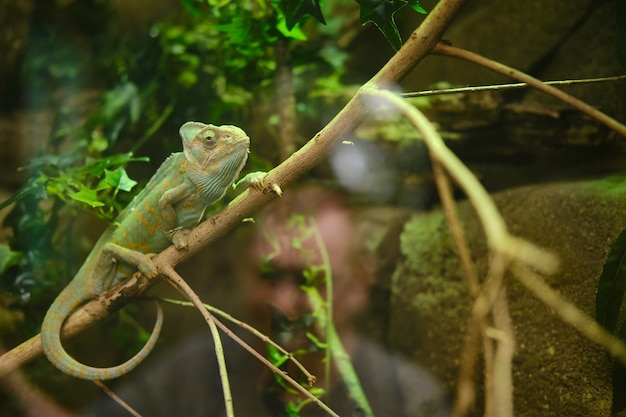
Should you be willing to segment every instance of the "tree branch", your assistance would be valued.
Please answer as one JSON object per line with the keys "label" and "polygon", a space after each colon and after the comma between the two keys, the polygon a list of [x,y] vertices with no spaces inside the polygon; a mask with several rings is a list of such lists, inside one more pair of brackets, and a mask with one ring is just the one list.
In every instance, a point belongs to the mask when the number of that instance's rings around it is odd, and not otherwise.
{"label": "tree branch", "polygon": [[[189,234],[189,249],[182,251],[171,246],[156,256],[155,262],[174,266],[184,261],[240,223],[246,216],[269,202],[274,196],[271,190],[273,183],[285,188],[306,172],[321,162],[333,147],[343,139],[365,118],[366,112],[360,99],[360,90],[331,121],[307,143],[289,158],[267,174],[264,180],[266,187],[264,191],[248,190],[221,211],[205,221]],[[465,0],[441,0],[424,21],[412,34],[405,44],[365,86],[392,86],[396,83],[433,50],[445,30]],[[62,334],[66,337],[77,334],[130,301],[151,286],[155,281],[138,276],[133,277],[85,305],[72,315],[64,326]],[[0,379],[12,370],[33,359],[41,354],[41,336],[37,335],[0,357]]]}

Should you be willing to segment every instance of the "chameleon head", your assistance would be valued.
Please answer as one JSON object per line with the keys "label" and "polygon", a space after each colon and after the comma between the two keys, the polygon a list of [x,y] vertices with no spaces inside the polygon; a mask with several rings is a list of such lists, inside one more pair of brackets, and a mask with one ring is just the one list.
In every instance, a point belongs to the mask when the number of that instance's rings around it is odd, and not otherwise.
{"label": "chameleon head", "polygon": [[239,174],[245,163],[249,152],[250,139],[244,131],[238,127],[230,125],[217,126],[198,122],[186,122],[180,129],[180,133],[183,143],[183,151],[189,167],[194,172],[192,176],[210,174],[214,180],[220,182],[220,186],[230,186]]}

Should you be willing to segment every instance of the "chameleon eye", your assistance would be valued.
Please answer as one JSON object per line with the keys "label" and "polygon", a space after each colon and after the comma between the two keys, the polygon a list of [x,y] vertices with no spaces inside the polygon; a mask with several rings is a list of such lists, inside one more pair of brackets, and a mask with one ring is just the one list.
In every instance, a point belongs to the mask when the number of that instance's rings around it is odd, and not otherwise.
{"label": "chameleon eye", "polygon": [[215,146],[216,142],[217,134],[215,131],[210,129],[206,129],[200,133],[203,143],[206,146],[211,147]]}

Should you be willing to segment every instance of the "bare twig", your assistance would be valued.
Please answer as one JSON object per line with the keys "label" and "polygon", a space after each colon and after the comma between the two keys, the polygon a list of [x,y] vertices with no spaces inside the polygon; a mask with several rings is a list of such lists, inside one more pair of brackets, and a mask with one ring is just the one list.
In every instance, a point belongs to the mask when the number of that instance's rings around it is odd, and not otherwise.
{"label": "bare twig", "polygon": [[[510,259],[548,271],[554,271],[557,263],[554,256],[536,247],[531,243],[509,234],[502,218],[487,192],[469,170],[445,145],[443,141],[432,125],[420,111],[395,94],[388,91],[369,89],[363,92],[364,98],[374,106],[378,106],[381,102],[389,104],[398,110],[421,134],[433,159],[447,171],[465,192],[476,211],[483,225],[492,254],[487,278],[481,290],[477,292],[470,327],[470,335],[474,336],[470,343],[476,343],[478,334],[482,336],[485,360],[485,393],[486,397],[485,412],[486,417],[503,416],[512,417],[512,375],[513,337],[506,301],[502,290],[504,274]],[[473,388],[468,380],[472,373],[472,369],[466,368],[464,378],[462,405],[454,410],[460,413],[466,413],[473,402]],[[494,305],[498,308],[494,313],[495,333],[488,325],[488,315]],[[450,190],[440,178],[439,183],[445,187],[439,191],[445,196]],[[493,342],[489,338],[497,334],[497,350],[492,349]],[[447,215],[454,219],[457,215],[452,211],[448,211]],[[477,348],[466,350],[470,354],[477,354]],[[471,363],[475,363],[475,358],[470,358]]]}
{"label": "bare twig", "polygon": [[203,304],[199,297],[180,275],[174,269],[168,265],[159,265],[159,271],[165,276],[167,281],[183,295],[190,300],[193,305],[200,311],[209,326],[213,339],[220,377],[222,384],[222,388],[227,417],[234,417],[233,401],[224,354],[224,350],[221,341],[221,337],[217,328],[214,318],[209,311],[205,309]]}
{"label": "bare twig", "polygon": [[501,281],[497,285],[497,293],[493,302],[492,313],[494,328],[497,333],[495,338],[496,346],[493,362],[492,388],[493,400],[493,415],[499,417],[513,417],[513,377],[512,362],[515,349],[515,339],[509,311],[504,282],[504,277],[508,264],[507,258],[500,253],[495,253],[493,259],[490,261],[495,274],[494,281]]}
{"label": "bare twig", "polygon": [[[409,98],[422,97],[451,94],[464,93],[471,93],[487,91],[497,91],[526,88],[531,87],[528,83],[523,82],[521,83],[514,83],[478,86],[456,87],[452,88],[428,90],[413,92],[400,93],[400,97]],[[554,86],[564,86],[584,84],[621,81],[626,79],[626,74],[620,76],[602,77],[598,78],[566,80],[544,81],[542,84]]]}
{"label": "bare twig", "polygon": [[[247,323],[237,319],[231,315],[211,305],[204,303],[204,307],[212,313],[218,315],[240,327],[248,331],[265,343],[272,345],[275,348],[284,355],[302,372],[309,382],[311,387],[316,381],[316,377],[312,374],[289,352],[266,335]],[[181,306],[194,306],[190,302],[172,299],[161,299],[161,301]]]}
{"label": "bare twig", "polygon": [[91,381],[122,407],[135,417],[141,417],[141,414],[134,410],[131,406],[118,396],[115,392],[109,389],[102,381],[96,380]]}
{"label": "bare twig", "polygon": [[440,42],[436,45],[434,52],[436,54],[448,56],[463,59],[475,63],[491,70],[521,81],[547,94],[551,95],[588,115],[624,136],[626,136],[626,126],[590,105],[562,91],[518,70],[475,53]]}
{"label": "bare twig", "polygon": [[388,103],[399,110],[415,128],[419,130],[432,156],[440,162],[463,190],[474,207],[485,231],[489,247],[523,263],[529,264],[544,272],[550,273],[555,271],[559,263],[555,256],[527,241],[509,234],[503,219],[490,196],[473,174],[444,143],[437,131],[424,115],[417,109],[395,94],[389,91],[369,88],[363,88],[362,94],[365,99],[371,100],[371,105],[378,105],[380,101]]}
{"label": "bare twig", "polygon": [[456,206],[449,181],[441,164],[438,160],[433,159],[433,169],[434,177],[442,207],[454,241],[458,257],[459,256],[470,294],[473,298],[477,297],[480,289],[480,285],[475,266],[471,258],[471,254],[456,210]]}
{"label": "bare twig", "polygon": [[[305,290],[309,301],[313,307],[314,311],[322,311],[326,317],[318,321],[318,325],[325,327],[328,345],[326,349],[326,361],[335,363],[350,396],[362,413],[363,417],[375,417],[350,358],[336,330],[333,318],[333,277],[330,259],[327,248],[318,225],[313,218],[309,218],[309,222],[314,234],[316,245],[321,256],[321,262],[324,268],[326,291],[325,301],[316,287],[310,287]],[[326,369],[327,386],[330,382],[330,363],[326,363]]]}
{"label": "bare twig", "polygon": [[626,345],[619,339],[601,327],[594,319],[590,317],[564,298],[545,283],[543,279],[529,268],[517,263],[512,263],[511,269],[517,279],[530,291],[539,299],[556,312],[561,318],[565,322],[577,329],[588,338],[604,347],[613,356],[619,360],[622,364],[626,365]]}
{"label": "bare twig", "polygon": [[[218,327],[228,336],[250,353],[267,367],[280,376],[298,391],[308,398],[331,416],[336,417],[340,417],[335,412],[319,399],[313,395],[285,372],[280,369],[270,362],[261,354],[235,334],[226,326],[206,309],[200,299],[182,277],[179,276],[171,267],[163,266],[166,270],[166,275],[175,277],[174,284],[176,288],[180,290],[186,296],[189,294],[194,294],[191,300],[195,307],[199,309],[207,322]],[[230,402],[232,407],[232,397],[228,397],[227,404]]]}

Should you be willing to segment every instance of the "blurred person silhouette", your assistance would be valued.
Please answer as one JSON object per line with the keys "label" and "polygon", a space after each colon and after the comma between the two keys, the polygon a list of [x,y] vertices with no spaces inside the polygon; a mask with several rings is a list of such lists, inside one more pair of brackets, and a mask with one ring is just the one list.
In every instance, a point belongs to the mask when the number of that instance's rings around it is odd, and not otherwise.
{"label": "blurred person silhouette", "polygon": [[[449,416],[449,398],[435,377],[423,368],[386,350],[357,331],[354,322],[357,315],[366,309],[371,278],[369,263],[363,251],[344,196],[339,192],[310,186],[297,190],[287,190],[284,195],[256,216],[255,234],[249,240],[248,259],[254,267],[244,282],[243,293],[248,314],[245,320],[259,330],[270,336],[298,358],[317,379],[315,386],[326,388],[321,399],[341,416],[362,416],[365,412],[350,395],[350,390],[335,367],[326,375],[324,326],[318,322],[329,319],[320,309],[320,297],[326,300],[326,277],[332,275],[332,321],[339,339],[351,359],[356,374],[374,415],[388,417]],[[212,340],[207,332],[182,342],[150,367],[138,368],[116,392],[143,416],[225,416],[221,386]],[[230,379],[235,415],[249,417],[288,416],[287,409],[300,401],[291,390],[285,389],[279,380],[263,365],[225,335],[222,339]],[[98,416],[120,415],[122,408],[107,398],[99,403],[87,414]],[[302,417],[328,415],[314,404],[307,404],[298,411]],[[267,351],[263,343],[236,329],[237,334],[263,353]],[[294,378],[298,377],[298,369],[287,363],[285,369]]]}

